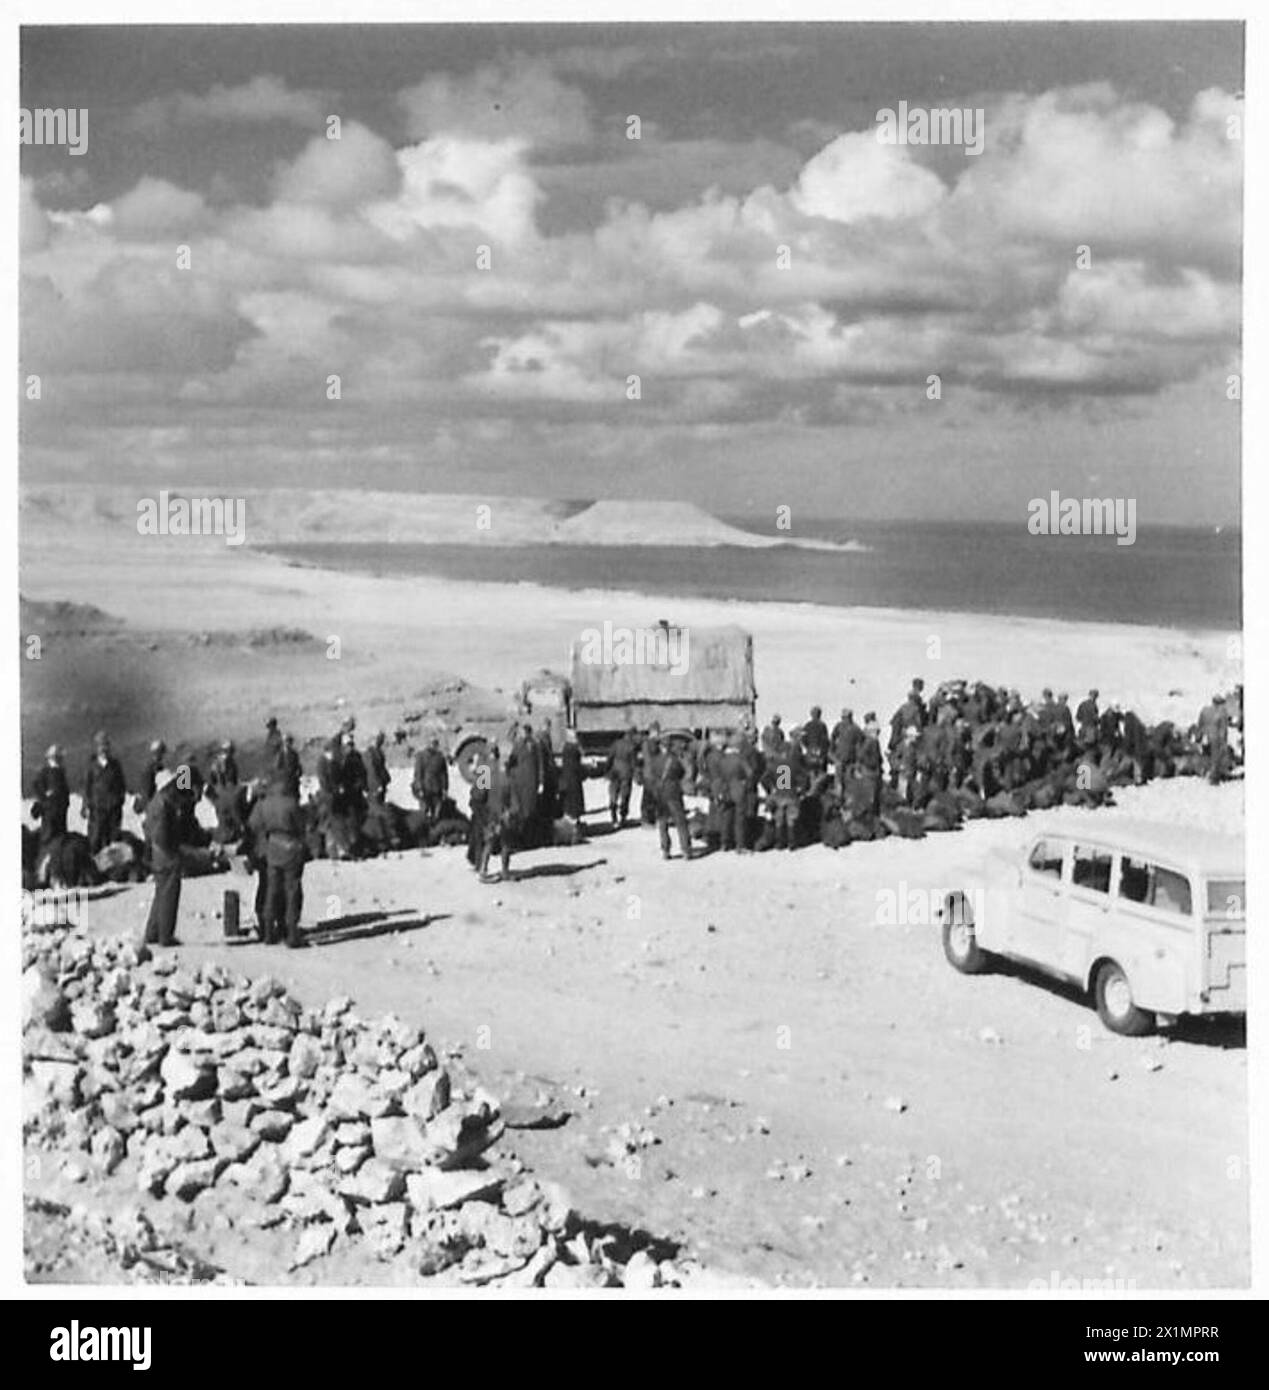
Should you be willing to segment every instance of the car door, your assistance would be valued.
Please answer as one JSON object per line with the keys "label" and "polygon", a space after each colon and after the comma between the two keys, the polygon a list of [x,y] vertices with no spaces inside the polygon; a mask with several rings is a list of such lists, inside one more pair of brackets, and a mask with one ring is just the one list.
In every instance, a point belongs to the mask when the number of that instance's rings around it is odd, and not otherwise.
{"label": "car door", "polygon": [[1054,967],[1071,978],[1081,978],[1081,968],[1089,952],[1098,948],[1102,938],[1108,935],[1112,914],[1111,884],[1115,855],[1113,851],[1091,842],[1074,842],[1071,848],[1070,881],[1068,892],[1067,913],[1060,939],[1053,943]]}
{"label": "car door", "polygon": [[1016,911],[1011,917],[1010,952],[1042,965],[1050,965],[1055,958],[1066,913],[1065,867],[1069,849],[1068,843],[1055,836],[1043,836],[1032,843],[1022,867]]}

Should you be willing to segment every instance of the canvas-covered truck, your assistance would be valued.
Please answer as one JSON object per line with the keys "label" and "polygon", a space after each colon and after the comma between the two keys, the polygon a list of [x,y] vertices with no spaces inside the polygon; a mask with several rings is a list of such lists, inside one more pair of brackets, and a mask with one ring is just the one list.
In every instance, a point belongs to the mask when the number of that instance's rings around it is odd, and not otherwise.
{"label": "canvas-covered truck", "polygon": [[[525,679],[519,693],[518,717],[538,728],[549,722],[553,744],[558,751],[567,730],[573,730],[588,762],[602,761],[619,735],[627,729],[645,731],[654,723],[701,738],[714,731],[729,731],[754,718],[756,705],[752,635],[737,627],[674,626],[665,621],[649,628],[623,628],[606,621],[601,627],[582,630],[570,645],[568,675],[544,669]],[[453,760],[466,777],[484,745],[484,737],[472,730],[453,751]]]}

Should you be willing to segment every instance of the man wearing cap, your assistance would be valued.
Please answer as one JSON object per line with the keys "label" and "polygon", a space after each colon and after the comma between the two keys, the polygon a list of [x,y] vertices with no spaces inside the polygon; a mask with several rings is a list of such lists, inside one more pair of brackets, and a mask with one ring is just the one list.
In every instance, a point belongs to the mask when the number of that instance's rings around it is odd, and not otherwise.
{"label": "man wearing cap", "polygon": [[618,828],[624,825],[628,812],[634,771],[635,753],[633,737],[628,729],[622,732],[611,747],[605,770],[609,785],[609,811],[613,826]]}
{"label": "man wearing cap", "polygon": [[1216,693],[1209,705],[1203,709],[1198,720],[1200,738],[1208,757],[1209,781],[1215,785],[1224,779],[1228,754],[1229,719],[1224,694]]}
{"label": "man wearing cap", "polygon": [[1078,741],[1081,748],[1092,749],[1097,745],[1100,719],[1098,705],[1099,691],[1095,688],[1089,690],[1088,697],[1077,706],[1076,721],[1078,728]]}
{"label": "man wearing cap", "polygon": [[429,740],[428,745],[416,754],[413,773],[412,790],[429,824],[435,823],[439,817],[443,803],[448,791],[448,763],[440,747],[438,736],[434,735]]}
{"label": "man wearing cap", "polygon": [[230,740],[226,739],[221,741],[216,755],[212,758],[207,779],[208,786],[214,793],[222,788],[236,787],[240,781],[236,758],[235,744]]}
{"label": "man wearing cap", "polygon": [[[672,741],[659,755],[656,773],[655,794],[656,821],[662,857],[670,860],[670,824],[675,827],[682,858],[687,861],[692,858],[690,836],[683,799],[683,782],[687,770],[677,743]],[[647,774],[645,769],[645,794],[648,788]]]}
{"label": "man wearing cap", "polygon": [[154,882],[154,893],[146,923],[144,940],[148,944],[168,947],[176,944],[175,932],[181,891],[181,862],[180,855],[182,812],[181,804],[182,792],[174,772],[164,769],[157,774],[155,791],[145,812],[145,831]]}
{"label": "man wearing cap", "polygon": [[852,775],[857,752],[864,736],[863,731],[854,720],[853,711],[845,706],[841,712],[841,717],[830,734],[831,753],[836,772],[836,779],[839,790],[843,788],[848,777]]}
{"label": "man wearing cap", "polygon": [[278,767],[280,763],[283,746],[283,737],[279,729],[278,722],[275,716],[269,716],[265,723],[266,732],[264,744],[264,753],[266,766],[271,769]]}
{"label": "man wearing cap", "polygon": [[293,795],[298,798],[302,771],[302,764],[294,743],[294,736],[288,731],[282,738],[281,750],[278,756],[277,769],[282,775]]}
{"label": "man wearing cap", "polygon": [[39,817],[39,841],[42,846],[65,836],[70,794],[61,747],[55,744],[48,748],[44,764],[36,774],[33,789],[35,800],[34,813]]}
{"label": "man wearing cap", "polygon": [[249,824],[257,846],[262,847],[267,877],[267,885],[260,927],[264,944],[278,944],[284,939],[289,948],[303,946],[299,925],[303,905],[302,878],[306,856],[304,819],[297,800],[283,774],[279,773],[272,778],[267,795],[253,808]]}
{"label": "man wearing cap", "polygon": [[811,708],[808,719],[802,727],[801,742],[808,774],[812,779],[827,766],[829,743],[829,732],[822,718],[821,708],[817,705]]}
{"label": "man wearing cap", "polygon": [[390,783],[390,777],[384,752],[384,745],[386,741],[386,733],[380,729],[375,735],[367,754],[369,765],[369,797],[376,805],[381,805],[385,802]]}
{"label": "man wearing cap", "polygon": [[761,748],[764,755],[782,752],[786,746],[787,740],[782,725],[782,717],[778,712],[771,716],[769,724],[763,730],[761,736]]}
{"label": "man wearing cap", "polygon": [[125,777],[119,761],[112,755],[110,739],[106,733],[98,732],[94,739],[94,754],[88,766],[83,797],[84,813],[88,820],[88,835],[90,851],[94,855],[117,838],[121,830],[123,808],[126,795]]}
{"label": "man wearing cap", "polygon": [[664,756],[659,723],[652,723],[641,745],[639,764],[639,778],[641,786],[641,823],[649,826],[659,823],[659,814],[657,804]]}
{"label": "man wearing cap", "polygon": [[340,773],[338,793],[338,808],[351,817],[353,827],[359,833],[365,818],[367,802],[368,776],[364,760],[355,745],[355,734],[349,729],[341,735]]}

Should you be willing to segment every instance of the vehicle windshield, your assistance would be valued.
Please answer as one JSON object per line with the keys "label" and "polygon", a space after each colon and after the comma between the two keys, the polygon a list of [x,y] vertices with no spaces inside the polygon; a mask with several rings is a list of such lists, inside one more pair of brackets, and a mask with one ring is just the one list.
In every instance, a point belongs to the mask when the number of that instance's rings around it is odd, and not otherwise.
{"label": "vehicle windshield", "polygon": [[1246,895],[1245,879],[1210,879],[1207,884],[1207,909],[1208,915],[1240,920],[1245,918]]}

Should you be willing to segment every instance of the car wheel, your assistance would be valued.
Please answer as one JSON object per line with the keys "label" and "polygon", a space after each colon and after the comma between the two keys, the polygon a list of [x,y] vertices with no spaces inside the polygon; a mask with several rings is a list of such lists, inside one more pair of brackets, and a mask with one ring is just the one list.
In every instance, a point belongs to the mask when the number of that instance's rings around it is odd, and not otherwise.
{"label": "car wheel", "polygon": [[972,915],[964,895],[956,894],[948,896],[942,911],[942,936],[944,953],[949,963],[960,973],[969,974],[983,973],[990,968],[991,958],[977,943]]}
{"label": "car wheel", "polygon": [[1132,1001],[1131,989],[1126,974],[1116,962],[1108,961],[1103,964],[1097,974],[1094,986],[1094,998],[1098,1014],[1103,1023],[1110,1031],[1127,1036],[1142,1036],[1153,1030],[1154,1016],[1138,1007]]}

